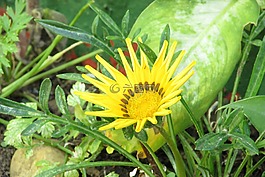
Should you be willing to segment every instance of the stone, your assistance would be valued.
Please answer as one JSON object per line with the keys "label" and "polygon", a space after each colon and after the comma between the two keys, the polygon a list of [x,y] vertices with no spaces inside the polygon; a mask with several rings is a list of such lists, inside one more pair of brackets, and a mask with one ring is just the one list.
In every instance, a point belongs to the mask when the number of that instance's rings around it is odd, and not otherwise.
{"label": "stone", "polygon": [[36,163],[43,160],[50,162],[51,164],[58,163],[58,165],[64,163],[65,159],[65,153],[58,149],[50,146],[44,145],[39,145],[41,146],[37,146],[33,147],[33,155],[28,158],[26,157],[26,153],[27,149],[25,148],[17,149],[12,158],[10,168],[10,177],[32,177],[36,175],[40,169],[41,167],[36,166]]}

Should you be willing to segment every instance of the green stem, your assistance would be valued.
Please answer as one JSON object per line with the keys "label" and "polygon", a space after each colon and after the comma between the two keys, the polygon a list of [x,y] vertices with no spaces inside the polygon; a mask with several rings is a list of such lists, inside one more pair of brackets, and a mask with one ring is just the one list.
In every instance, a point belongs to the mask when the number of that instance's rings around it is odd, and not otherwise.
{"label": "green stem", "polygon": [[88,58],[95,56],[95,55],[100,53],[102,52],[104,52],[100,49],[97,50],[82,56],[76,59],[70,61],[52,69],[48,70],[47,71],[37,75],[27,80],[23,85],[24,86],[34,82],[42,78],[46,77],[50,75],[58,72],[68,67],[73,66],[87,59]]}
{"label": "green stem", "polygon": [[168,134],[162,127],[156,126],[161,134],[164,138],[168,144],[172,152],[175,159],[176,164],[177,168],[177,176],[180,177],[186,177],[185,169],[185,165],[181,155],[178,149],[177,144],[174,143],[172,139]]}
{"label": "green stem", "polygon": [[252,168],[248,171],[244,177],[248,177],[259,167],[261,167],[259,166],[263,164],[265,160],[265,156],[263,156]]}
{"label": "green stem", "polygon": [[8,126],[6,125],[10,122],[5,120],[1,118],[0,119],[0,124],[2,124],[6,126]]}
{"label": "green stem", "polygon": [[236,78],[234,84],[232,93],[230,103],[233,103],[234,101],[237,90],[241,77],[244,67],[249,55],[249,53],[251,49],[251,45],[248,41],[248,43],[246,43],[245,47],[244,47],[241,61],[237,70]]}
{"label": "green stem", "polygon": [[155,177],[150,170],[133,156],[131,154],[121,147],[116,143],[108,138],[100,132],[98,131],[93,130],[86,126],[82,124],[76,122],[70,121],[66,119],[62,119],[61,117],[53,115],[54,116],[47,116],[47,119],[53,122],[55,122],[63,124],[68,124],[72,126],[73,128],[74,129],[78,131],[88,135],[103,142],[104,143],[110,146],[126,157],[137,166],[142,169],[145,173],[151,177]]}
{"label": "green stem", "polygon": [[[95,167],[110,166],[120,166],[137,167],[134,163],[129,162],[125,162],[109,161],[103,161],[91,162],[86,161],[75,164],[63,165],[50,169],[38,174],[36,177],[44,177],[55,176],[66,171],[68,171],[83,168]],[[145,167],[148,168],[147,164]]]}
{"label": "green stem", "polygon": [[181,100],[181,102],[187,111],[189,115],[191,120],[195,127],[198,133],[199,137],[202,137],[203,135],[203,131],[201,127],[195,117],[188,105],[184,99],[182,95],[180,102]]}
{"label": "green stem", "polygon": [[141,141],[142,145],[145,147],[148,152],[152,157],[154,161],[156,166],[158,169],[160,173],[159,176],[162,175],[162,177],[166,177],[167,176],[165,172],[164,171],[163,166],[154,152],[149,145],[145,142]]}
{"label": "green stem", "polygon": [[63,146],[62,146],[57,142],[56,141],[47,139],[42,137],[42,136],[35,134],[34,133],[33,137],[39,140],[44,142],[45,143],[49,145],[57,148],[70,155],[73,155],[73,152],[67,148],[66,148]]}
{"label": "green stem", "polygon": [[238,177],[243,168],[247,162],[250,158],[250,156],[249,155],[245,156],[245,157],[237,169],[235,173],[234,177]]}
{"label": "green stem", "polygon": [[43,56],[47,49],[46,49],[41,53],[29,63],[20,70],[22,71],[20,71],[16,74],[14,78],[16,79],[19,78],[27,71],[36,63],[37,63],[38,60]]}

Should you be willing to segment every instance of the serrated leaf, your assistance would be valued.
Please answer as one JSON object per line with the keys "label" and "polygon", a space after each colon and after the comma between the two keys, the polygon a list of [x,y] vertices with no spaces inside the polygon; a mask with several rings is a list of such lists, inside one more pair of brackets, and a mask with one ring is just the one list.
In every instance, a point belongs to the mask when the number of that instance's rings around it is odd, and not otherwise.
{"label": "serrated leaf", "polygon": [[[257,55],[252,72],[248,86],[245,96],[245,98],[252,97],[250,96],[255,96],[258,92],[264,78],[265,70],[265,37],[264,35],[261,46]],[[265,27],[265,22],[264,25]],[[265,18],[264,19],[265,21]]]}
{"label": "serrated leaf", "polygon": [[14,101],[4,98],[0,98],[0,113],[10,115],[16,116],[29,117],[42,117],[46,115],[42,112],[36,110],[30,107],[20,103],[18,103]]}
{"label": "serrated leaf", "polygon": [[249,151],[251,155],[255,155],[254,154],[258,155],[259,153],[259,151],[255,143],[249,136],[242,134],[234,132],[232,133],[230,133],[227,135],[233,138],[245,148]]}
{"label": "serrated leaf", "polygon": [[113,19],[106,13],[95,6],[93,5],[91,5],[92,10],[96,12],[99,17],[103,22],[104,23],[108,26],[110,30],[111,30],[116,34],[122,36],[123,36],[122,32],[121,31]]}
{"label": "serrated leaf", "polygon": [[244,113],[256,129],[261,133],[265,130],[264,118],[265,116],[265,111],[264,107],[265,103],[265,96],[254,96],[256,97],[245,98],[247,99],[240,100],[231,104],[226,105],[220,108],[220,109],[225,108],[231,108],[235,109],[239,108],[243,109]]}
{"label": "serrated leaf", "polygon": [[115,55],[113,51],[105,43],[98,39],[94,36],[78,28],[69,26],[59,22],[51,20],[36,20],[36,21],[49,30],[59,35],[61,35],[68,38],[89,43],[103,50],[110,55],[113,56]]}
{"label": "serrated leaf", "polygon": [[65,115],[69,116],[70,114],[68,106],[66,100],[65,94],[63,90],[60,86],[57,86],[55,90],[55,98],[57,106],[60,111],[63,115]]}
{"label": "serrated leaf", "polygon": [[51,90],[52,84],[50,79],[48,78],[47,78],[43,80],[40,86],[39,95],[39,103],[41,104],[42,108],[43,109],[45,113],[50,113],[49,108],[48,101],[49,103],[49,98]]}
{"label": "serrated leaf", "polygon": [[38,133],[41,133],[41,136],[45,138],[51,138],[53,133],[55,129],[54,125],[53,124],[55,123],[51,122],[47,122],[43,125],[42,125],[38,131]]}
{"label": "serrated leaf", "polygon": [[202,151],[209,150],[215,150],[220,148],[228,138],[228,137],[227,133],[209,133],[200,138],[195,142],[196,148],[196,150],[204,150]]}
{"label": "serrated leaf", "polygon": [[7,128],[4,134],[5,135],[4,140],[5,143],[11,145],[15,147],[19,147],[23,146],[23,139],[22,134],[23,130],[27,128],[28,126],[32,124],[32,123],[35,118],[30,118],[26,119],[14,119],[8,122]]}

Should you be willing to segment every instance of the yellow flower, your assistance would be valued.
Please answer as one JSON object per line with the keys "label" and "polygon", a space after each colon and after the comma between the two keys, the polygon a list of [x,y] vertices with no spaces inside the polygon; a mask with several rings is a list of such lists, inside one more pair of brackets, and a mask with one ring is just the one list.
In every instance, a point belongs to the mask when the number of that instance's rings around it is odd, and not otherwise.
{"label": "yellow flower", "polygon": [[141,59],[140,57],[141,62],[139,63],[132,46],[131,39],[127,38],[126,41],[131,60],[131,67],[120,47],[118,50],[120,56],[127,76],[125,76],[97,54],[96,59],[103,65],[113,78],[110,78],[102,74],[88,65],[85,68],[99,80],[97,80],[87,75],[83,74],[82,77],[105,93],[101,94],[75,91],[75,94],[78,95],[85,100],[101,106],[106,109],[102,111],[89,111],[85,113],[88,115],[106,117],[113,117],[116,119],[107,125],[99,128],[99,130],[105,130],[113,128],[120,129],[136,123],[135,131],[140,132],[143,128],[146,122],[149,121],[153,124],[157,124],[156,116],[164,116],[169,114],[172,112],[167,108],[179,101],[181,97],[179,96],[181,92],[180,87],[193,75],[194,71],[190,71],[195,64],[195,61],[190,64],[176,76],[172,77],[185,52],[183,50],[171,65],[172,58],[176,48],[177,42],[173,42],[166,57],[168,42],[164,41],[162,48],[152,68],[149,67],[147,57],[142,50],[140,51]]}

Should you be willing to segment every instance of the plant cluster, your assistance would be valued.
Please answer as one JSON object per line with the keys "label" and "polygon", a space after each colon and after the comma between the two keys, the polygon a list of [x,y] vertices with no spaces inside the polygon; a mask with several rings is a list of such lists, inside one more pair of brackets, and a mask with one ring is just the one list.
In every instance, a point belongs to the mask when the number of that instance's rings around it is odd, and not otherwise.
{"label": "plant cluster", "polygon": [[[34,19],[38,24],[58,35],[47,48],[28,64],[22,67],[22,63],[15,65],[11,59],[17,49],[16,44],[19,32],[24,29],[31,18],[24,12],[25,2],[16,0],[15,13],[11,8],[7,8],[6,14],[0,18],[0,30],[2,34],[0,38],[0,64],[1,80],[5,81],[0,98],[0,113],[14,117],[9,122],[0,117],[0,123],[6,125],[5,137],[2,146],[12,145],[16,148],[28,148],[26,156],[31,157],[33,147],[45,144],[55,147],[63,151],[66,155],[65,163],[58,166],[45,161],[40,161],[37,165],[43,168],[38,172],[37,177],[53,176],[60,174],[67,177],[87,176],[86,169],[90,167],[117,166],[127,166],[141,169],[148,176],[178,177],[193,176],[251,176],[259,168],[264,169],[265,127],[263,123],[265,99],[264,95],[258,95],[265,71],[265,47],[264,28],[265,12],[261,10],[256,25],[248,25],[243,31],[241,59],[238,66],[231,96],[225,105],[223,91],[219,92],[217,100],[208,110],[208,115],[204,114],[198,119],[187,95],[188,89],[180,90],[191,77],[195,76],[200,67],[196,68],[200,61],[193,62],[175,76],[174,72],[184,55],[182,50],[176,52],[176,45],[172,40],[172,28],[168,25],[161,27],[162,31],[158,42],[159,55],[148,44],[149,34],[142,35],[140,27],[132,33],[129,24],[129,10],[125,13],[120,26],[106,13],[97,7],[95,3],[91,1],[84,5],[69,25],[57,21],[41,19]],[[83,43],[89,43],[99,49],[71,61],[66,62],[49,70],[45,70],[61,57],[68,51]],[[97,66],[76,66],[78,72],[58,74],[57,77],[73,83],[69,91],[57,84],[53,92],[53,81],[48,77],[66,68],[73,66],[93,56],[97,59]],[[25,103],[13,101],[5,97],[10,96],[21,88],[45,77],[41,83],[37,100],[24,95],[29,101]],[[243,70],[250,54],[258,48],[250,79],[243,98],[239,101],[236,97]],[[193,123],[192,129],[196,131],[195,137],[183,128],[178,133],[173,122],[176,118],[172,113],[175,107],[170,107],[175,103],[183,107],[186,114],[186,121]],[[76,21],[87,8],[91,9],[97,14],[91,26],[91,33],[73,26]],[[108,153],[116,151],[127,158],[130,162],[112,161],[108,160],[100,161],[95,160],[105,147]],[[51,52],[61,40],[62,36],[79,41],[51,56]],[[156,154],[157,146],[165,153],[171,164],[164,164]],[[57,113],[52,111],[48,101],[54,91]],[[139,156],[146,157],[149,164],[144,164],[130,152],[137,151]],[[163,142],[150,143],[150,139],[155,138],[158,134],[163,138]],[[8,79],[7,69],[12,65],[16,73]],[[73,139],[81,140],[78,144],[73,146],[69,145]],[[105,176],[120,176],[114,172]],[[99,26],[103,25],[103,32],[99,33]],[[130,144],[135,149],[130,149],[125,145]],[[146,116],[140,118],[139,112]],[[111,62],[111,58],[115,60],[115,65]],[[253,130],[257,136],[253,139]],[[124,87],[132,83],[131,87]],[[132,98],[138,102],[133,103]],[[171,47],[167,47],[169,41]],[[239,160],[239,166],[235,168]]]}

